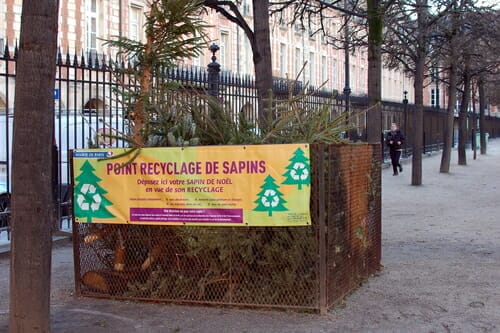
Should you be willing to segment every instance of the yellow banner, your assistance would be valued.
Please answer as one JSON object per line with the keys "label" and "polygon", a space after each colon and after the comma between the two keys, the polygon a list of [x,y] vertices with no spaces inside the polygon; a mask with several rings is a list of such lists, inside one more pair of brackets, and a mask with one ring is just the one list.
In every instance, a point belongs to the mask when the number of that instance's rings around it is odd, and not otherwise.
{"label": "yellow banner", "polygon": [[75,221],[82,223],[105,223],[171,225],[248,226],[298,226],[311,224],[309,208],[311,178],[309,148],[308,144],[289,144],[283,145],[225,146],[188,147],[184,148],[143,148],[134,159],[134,153],[123,155],[127,149],[97,149],[77,150],[73,152],[73,201]]}

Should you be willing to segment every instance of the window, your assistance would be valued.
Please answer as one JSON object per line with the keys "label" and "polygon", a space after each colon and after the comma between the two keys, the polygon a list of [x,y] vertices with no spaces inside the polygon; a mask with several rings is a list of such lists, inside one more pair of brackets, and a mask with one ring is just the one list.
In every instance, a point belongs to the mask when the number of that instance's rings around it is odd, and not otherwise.
{"label": "window", "polygon": [[430,72],[431,78],[431,82],[437,82],[439,79],[439,72],[437,67],[432,67],[431,70],[431,74]]}
{"label": "window", "polygon": [[321,84],[322,84],[327,81],[327,76],[328,78],[327,71],[328,71],[327,60],[326,56],[322,56],[321,59]]}
{"label": "window", "polygon": [[337,24],[336,23],[332,23],[332,32],[331,32],[334,37],[336,37],[338,34],[338,30],[339,28]]}
{"label": "window", "polygon": [[[202,63],[203,55],[204,54],[200,53],[197,55],[193,56],[191,60],[192,60],[192,65],[195,67],[202,67]],[[198,36],[199,35],[195,32],[194,36]]]}
{"label": "window", "polygon": [[454,115],[457,116],[458,116],[460,111],[461,111],[461,103],[457,97],[457,100],[455,104],[455,110]]}
{"label": "window", "polygon": [[[366,68],[362,67],[360,69],[360,88],[362,93],[364,93],[366,92],[365,87],[365,83],[367,82],[367,78],[365,73],[365,69]],[[396,82],[395,80],[394,82]]]}
{"label": "window", "polygon": [[192,62],[193,66],[196,67],[200,67],[202,66],[201,55],[200,53],[198,56],[193,57]]}
{"label": "window", "polygon": [[140,41],[142,38],[142,8],[140,7],[135,6],[131,6],[130,9],[129,30],[129,38],[136,41]]}
{"label": "window", "polygon": [[333,84],[334,90],[337,86],[338,88],[338,79],[340,75],[340,73],[338,71],[338,66],[337,59],[333,59],[333,69],[332,67],[333,73]]}
{"label": "window", "polygon": [[356,89],[356,67],[353,63],[353,65],[351,65],[351,70],[349,74],[350,76],[349,84],[352,92],[353,91]]}
{"label": "window", "polygon": [[287,26],[285,18],[282,16],[280,16],[278,20],[278,25],[280,29],[286,30],[287,28]]}
{"label": "window", "polygon": [[247,38],[243,38],[243,44],[242,53],[243,55],[241,61],[242,59],[242,69],[243,73],[248,74],[253,73],[253,62],[252,57],[253,55],[249,40]]}
{"label": "window", "polygon": [[241,11],[244,16],[251,16],[252,12],[250,5],[248,0],[243,0],[241,6]]}
{"label": "window", "polygon": [[322,45],[327,45],[328,43],[328,39],[326,35],[324,34],[319,35],[321,36],[320,41]]}
{"label": "window", "polygon": [[310,52],[309,55],[309,80],[312,85],[315,85],[316,83],[316,75],[315,58],[315,54],[312,52]]}
{"label": "window", "polygon": [[97,47],[98,25],[98,0],[87,0],[86,21],[86,41],[87,51],[91,54],[97,54]]}
{"label": "window", "polygon": [[300,23],[295,23],[294,26],[294,30],[295,34],[300,35],[302,34],[305,29],[303,25]]}
{"label": "window", "polygon": [[309,39],[312,40],[316,40],[316,30],[315,30],[310,27],[309,26],[308,31]]}
{"label": "window", "polygon": [[220,62],[222,68],[226,70],[232,69],[230,67],[230,60],[231,62],[230,55],[230,47],[229,36],[229,32],[225,31],[221,31],[220,34],[220,43],[219,48],[220,46],[219,57],[219,64]]}
{"label": "window", "polygon": [[300,48],[295,48],[294,58],[295,66],[295,76],[297,76],[293,79],[296,79],[301,69],[302,69],[303,63],[301,59],[301,53],[302,53]]}
{"label": "window", "polygon": [[435,107],[439,106],[439,97],[440,99],[439,93],[439,89],[437,88],[432,88],[431,91],[431,106]]}
{"label": "window", "polygon": [[285,78],[287,73],[287,49],[286,44],[282,43],[280,43],[279,59],[280,73],[281,78]]}

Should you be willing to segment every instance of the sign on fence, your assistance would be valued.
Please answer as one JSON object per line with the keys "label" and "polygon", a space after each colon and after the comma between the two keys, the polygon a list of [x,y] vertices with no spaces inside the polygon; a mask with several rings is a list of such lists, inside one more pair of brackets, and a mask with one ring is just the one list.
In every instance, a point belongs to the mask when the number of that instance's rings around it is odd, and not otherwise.
{"label": "sign on fence", "polygon": [[309,148],[306,144],[283,145],[225,146],[192,147],[184,148],[143,148],[134,159],[134,153],[122,156],[126,149],[99,149],[77,150],[73,151],[73,171],[74,215],[77,223],[117,223],[126,224],[238,226],[298,226],[311,224],[309,208],[311,182]]}

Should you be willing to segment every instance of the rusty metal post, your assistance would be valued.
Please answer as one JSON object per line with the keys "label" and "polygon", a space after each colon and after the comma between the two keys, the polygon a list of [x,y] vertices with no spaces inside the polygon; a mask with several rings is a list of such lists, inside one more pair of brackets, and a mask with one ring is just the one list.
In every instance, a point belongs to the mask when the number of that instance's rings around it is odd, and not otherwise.
{"label": "rusty metal post", "polygon": [[325,172],[324,168],[325,156],[325,145],[321,144],[317,146],[318,150],[317,161],[318,165],[317,167],[318,175],[317,173],[318,181],[318,213],[319,243],[319,298],[320,314],[326,314],[328,310],[327,283],[327,228],[325,218],[326,207],[325,206]]}
{"label": "rusty metal post", "polygon": [[[75,295],[79,297],[82,296],[81,289],[81,269],[80,250],[81,248],[79,224],[75,222],[74,208],[71,206],[72,232],[73,249],[74,269]],[[71,204],[74,205],[74,195],[73,191],[74,187],[73,156],[73,150],[70,150],[69,154],[70,170],[70,192]]]}

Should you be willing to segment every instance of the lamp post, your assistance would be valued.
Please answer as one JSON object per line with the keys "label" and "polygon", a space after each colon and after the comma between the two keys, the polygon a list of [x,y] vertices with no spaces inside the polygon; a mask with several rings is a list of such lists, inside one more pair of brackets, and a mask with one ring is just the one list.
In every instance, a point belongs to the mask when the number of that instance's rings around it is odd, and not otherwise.
{"label": "lamp post", "polygon": [[435,89],[435,97],[436,107],[438,111],[440,108],[440,99],[439,82],[439,77],[436,68],[436,72]]}
{"label": "lamp post", "polygon": [[[404,135],[407,136],[407,129],[408,117],[407,113],[408,99],[407,97],[408,91],[404,90],[406,91],[403,91],[404,96],[403,100],[404,116]],[[404,140],[404,155],[406,158],[407,154],[407,140]]]}
{"label": "lamp post", "polygon": [[[345,79],[343,93],[345,102],[346,124],[347,126],[349,122],[350,104],[350,96],[351,92],[350,85],[350,67],[349,46],[349,42],[350,44],[349,37],[348,17],[346,14],[345,18],[344,31],[344,65],[345,65],[344,69]],[[344,0],[344,8],[347,8],[347,0]],[[345,137],[349,137],[348,133]]]}
{"label": "lamp post", "polygon": [[210,45],[209,49],[212,53],[211,62],[208,66],[208,76],[209,88],[208,93],[213,96],[218,96],[219,90],[219,82],[220,64],[215,60],[217,60],[216,53],[219,49],[219,46],[218,46],[214,43]]}
{"label": "lamp post", "polygon": [[434,92],[434,105],[438,111],[440,107],[440,103],[439,80],[439,72],[437,63],[436,61],[433,65],[431,78],[434,83],[435,83]]}

